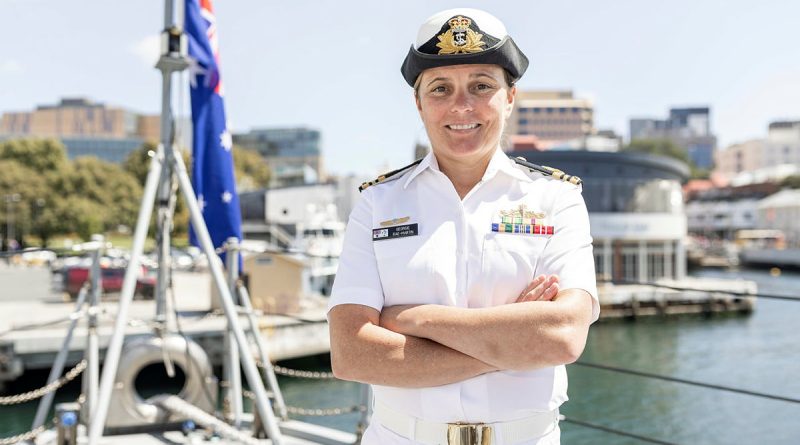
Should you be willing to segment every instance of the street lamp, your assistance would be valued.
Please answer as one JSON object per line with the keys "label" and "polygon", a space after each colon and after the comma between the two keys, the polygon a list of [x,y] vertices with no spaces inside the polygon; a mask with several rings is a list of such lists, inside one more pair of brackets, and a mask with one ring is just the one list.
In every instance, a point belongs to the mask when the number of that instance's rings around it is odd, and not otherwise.
{"label": "street lamp", "polygon": [[6,235],[6,242],[7,250],[11,251],[11,240],[13,240],[15,236],[14,229],[14,207],[13,205],[21,200],[21,195],[18,193],[14,193],[5,195],[6,207],[6,222],[7,226]]}

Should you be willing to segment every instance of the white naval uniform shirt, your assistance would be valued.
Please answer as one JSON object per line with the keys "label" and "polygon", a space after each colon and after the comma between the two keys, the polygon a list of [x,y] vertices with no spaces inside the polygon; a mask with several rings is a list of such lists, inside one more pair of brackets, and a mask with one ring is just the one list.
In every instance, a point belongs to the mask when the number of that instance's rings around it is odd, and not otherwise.
{"label": "white naval uniform shirt", "polygon": [[[341,304],[362,304],[380,311],[385,306],[408,304],[436,304],[463,307],[485,307],[513,303],[525,287],[539,274],[558,274],[560,289],[577,288],[586,290],[593,298],[593,322],[599,314],[588,214],[578,186],[521,169],[498,148],[482,179],[462,200],[449,180],[439,169],[435,157],[430,153],[415,167],[397,179],[367,188],[349,217],[339,266],[328,308]],[[523,418],[538,412],[555,409],[567,400],[567,377],[564,365],[528,371],[496,371],[444,386],[414,389],[372,385],[375,402],[384,404],[401,413],[435,422],[496,422]],[[517,210],[522,206],[525,211],[539,213],[537,223],[555,227],[552,235],[493,232],[492,224],[501,222],[501,212]],[[381,222],[407,219],[394,234],[411,234],[416,223],[416,235],[388,237]],[[381,439],[381,443],[407,443],[394,436]],[[369,435],[393,433],[373,425]]]}

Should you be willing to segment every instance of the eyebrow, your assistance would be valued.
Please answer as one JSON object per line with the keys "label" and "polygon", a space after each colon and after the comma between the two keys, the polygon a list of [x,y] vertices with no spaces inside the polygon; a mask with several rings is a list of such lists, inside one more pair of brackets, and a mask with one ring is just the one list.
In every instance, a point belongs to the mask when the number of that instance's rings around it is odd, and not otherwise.
{"label": "eyebrow", "polygon": [[[486,77],[495,81],[499,80],[497,79],[491,75],[485,72],[480,72],[478,73],[470,74],[470,78]],[[429,81],[426,87],[429,86],[435,82],[440,81],[445,81],[450,80],[446,77],[439,76]]]}

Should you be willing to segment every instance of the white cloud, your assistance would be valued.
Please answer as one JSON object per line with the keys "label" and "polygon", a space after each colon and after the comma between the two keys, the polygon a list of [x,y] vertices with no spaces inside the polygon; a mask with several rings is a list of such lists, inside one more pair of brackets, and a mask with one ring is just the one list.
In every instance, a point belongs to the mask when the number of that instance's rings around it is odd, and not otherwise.
{"label": "white cloud", "polygon": [[129,47],[129,50],[140,59],[140,61],[149,67],[153,67],[156,63],[160,55],[160,35],[154,34],[143,38]]}
{"label": "white cloud", "polygon": [[11,59],[0,62],[0,73],[9,74],[15,74],[24,72],[24,68],[21,63],[12,59]]}

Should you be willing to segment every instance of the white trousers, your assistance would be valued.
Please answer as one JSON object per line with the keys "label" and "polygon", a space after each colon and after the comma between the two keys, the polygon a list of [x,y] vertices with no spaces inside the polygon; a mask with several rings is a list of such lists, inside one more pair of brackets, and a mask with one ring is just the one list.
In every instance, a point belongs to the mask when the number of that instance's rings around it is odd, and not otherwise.
{"label": "white trousers", "polygon": [[[369,425],[362,438],[361,445],[423,445],[394,433],[377,422],[374,422]],[[502,443],[497,440],[492,441],[492,445],[560,445],[560,430],[557,426],[553,431],[546,435],[533,440],[514,443]],[[440,445],[447,445],[445,442]]]}

